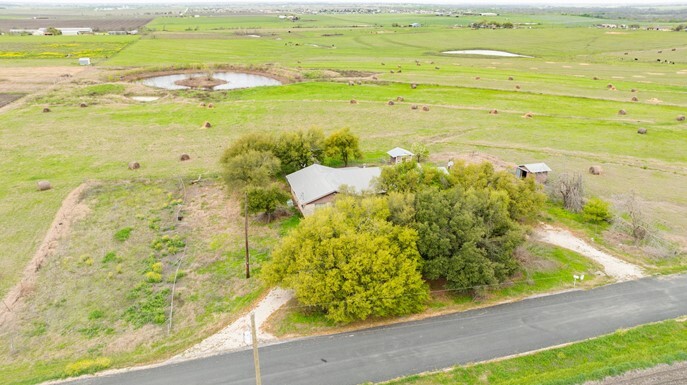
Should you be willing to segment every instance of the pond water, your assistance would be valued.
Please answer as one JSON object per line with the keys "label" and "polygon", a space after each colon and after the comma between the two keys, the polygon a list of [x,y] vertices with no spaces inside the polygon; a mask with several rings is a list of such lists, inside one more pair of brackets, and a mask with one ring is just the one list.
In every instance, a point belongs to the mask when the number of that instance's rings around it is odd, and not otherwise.
{"label": "pond water", "polygon": [[[249,88],[263,86],[268,86],[281,85],[282,83],[275,79],[260,75],[232,72],[217,72],[212,74],[213,78],[226,81],[227,83],[215,86],[211,90],[226,90],[244,88]],[[189,87],[176,84],[176,82],[194,77],[203,77],[208,75],[205,73],[193,73],[191,74],[176,74],[153,77],[140,80],[138,83],[153,87],[174,90],[191,89]]]}
{"label": "pond water", "polygon": [[490,56],[511,57],[522,57],[531,58],[532,56],[521,55],[513,53],[503,51],[489,50],[458,50],[454,51],[447,51],[441,52],[445,54],[466,55],[477,55]]}

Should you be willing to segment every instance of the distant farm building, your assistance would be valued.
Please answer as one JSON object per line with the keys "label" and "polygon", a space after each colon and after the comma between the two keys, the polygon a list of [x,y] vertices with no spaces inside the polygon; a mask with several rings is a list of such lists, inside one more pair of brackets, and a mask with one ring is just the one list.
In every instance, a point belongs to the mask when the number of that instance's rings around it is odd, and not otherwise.
{"label": "distant farm building", "polygon": [[421,27],[421,24],[419,23],[412,23],[411,22],[410,27],[416,28]]}
{"label": "distant farm building", "polygon": [[516,176],[523,179],[529,177],[534,177],[537,182],[541,183],[545,183],[548,178],[548,173],[552,171],[549,166],[544,163],[536,163],[532,164],[525,164],[517,166],[516,171]]}
{"label": "distant farm building", "polygon": [[294,204],[305,216],[312,214],[319,207],[329,205],[343,189],[357,193],[361,193],[372,189],[374,180],[381,175],[381,168],[375,167],[364,168],[359,167],[333,168],[315,164],[285,176],[290,186]]}
{"label": "distant farm building", "polygon": [[387,152],[390,157],[390,164],[396,164],[404,162],[411,159],[414,155],[413,153],[400,147],[397,147]]}
{"label": "distant farm building", "polygon": [[[12,29],[8,32],[13,35],[30,35],[39,36],[52,35],[48,28],[39,28],[35,29]],[[60,31],[62,35],[67,36],[73,36],[87,34],[92,34],[93,32],[92,28],[66,28],[60,27],[55,29]]]}
{"label": "distant farm building", "polygon": [[73,36],[87,34],[93,34],[93,32],[92,28],[55,28],[61,31],[62,35],[67,36]]}
{"label": "distant farm building", "polygon": [[79,58],[78,61],[79,65],[86,66],[91,65],[91,63],[90,58]]}

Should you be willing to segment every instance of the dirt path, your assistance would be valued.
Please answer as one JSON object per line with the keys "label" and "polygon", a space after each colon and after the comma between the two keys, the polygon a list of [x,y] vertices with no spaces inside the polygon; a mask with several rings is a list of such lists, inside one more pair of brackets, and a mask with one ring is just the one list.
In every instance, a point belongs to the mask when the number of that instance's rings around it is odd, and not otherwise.
{"label": "dirt path", "polygon": [[89,210],[87,206],[81,201],[81,197],[84,191],[94,184],[87,182],[82,184],[68,194],[57,213],[43,240],[32,259],[24,270],[21,280],[8,292],[0,306],[0,327],[13,320],[21,304],[23,297],[32,290],[38,275],[40,269],[47,259],[54,255],[59,243],[60,239],[68,233],[71,226],[75,221],[84,217],[88,214]]}
{"label": "dirt path", "polygon": [[566,230],[546,225],[535,230],[534,235],[540,241],[568,249],[576,252],[592,259],[603,266],[607,275],[619,281],[625,281],[640,278],[645,275],[641,269],[637,266],[624,261],[595,248]]}
{"label": "dirt path", "polygon": [[[250,312],[249,312],[219,332],[211,336],[180,354],[170,359],[170,361],[178,361],[204,357],[249,346],[243,335],[250,332]],[[278,288],[274,288],[269,293],[252,311],[255,315],[256,327],[258,330],[258,339],[261,343],[276,340],[276,337],[262,330],[262,326],[269,316],[290,300],[293,296],[293,292]]]}

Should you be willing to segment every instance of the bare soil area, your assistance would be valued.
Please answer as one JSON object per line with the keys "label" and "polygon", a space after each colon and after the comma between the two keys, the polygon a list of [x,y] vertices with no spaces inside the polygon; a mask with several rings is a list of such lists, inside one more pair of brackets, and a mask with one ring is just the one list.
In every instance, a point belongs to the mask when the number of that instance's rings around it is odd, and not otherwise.
{"label": "bare soil area", "polygon": [[65,66],[61,67],[3,67],[0,73],[0,93],[30,93],[45,90],[47,87],[52,86],[60,82],[67,81],[77,74],[85,70],[85,67],[72,67]]}
{"label": "bare soil area", "polygon": [[31,29],[55,27],[70,28],[91,28],[95,31],[111,31],[132,30],[137,29],[150,22],[153,18],[97,18],[65,19],[54,17],[43,19],[24,18],[8,19],[0,19],[0,31],[7,31],[10,29]]}

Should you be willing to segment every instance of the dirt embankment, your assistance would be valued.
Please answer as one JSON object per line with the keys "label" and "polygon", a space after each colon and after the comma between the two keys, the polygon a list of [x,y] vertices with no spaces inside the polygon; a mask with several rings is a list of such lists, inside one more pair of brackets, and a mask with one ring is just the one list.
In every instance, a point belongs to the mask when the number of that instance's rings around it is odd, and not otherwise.
{"label": "dirt embankment", "polygon": [[40,269],[47,259],[54,255],[60,240],[69,233],[69,229],[74,222],[86,216],[90,210],[82,201],[82,195],[86,190],[94,185],[95,183],[87,182],[82,184],[72,191],[69,194],[64,200],[38,249],[24,271],[21,279],[8,293],[3,299],[3,303],[0,307],[0,327],[13,320],[22,304],[22,298],[30,292],[34,286]]}

